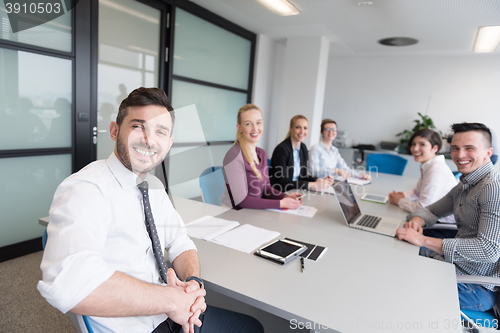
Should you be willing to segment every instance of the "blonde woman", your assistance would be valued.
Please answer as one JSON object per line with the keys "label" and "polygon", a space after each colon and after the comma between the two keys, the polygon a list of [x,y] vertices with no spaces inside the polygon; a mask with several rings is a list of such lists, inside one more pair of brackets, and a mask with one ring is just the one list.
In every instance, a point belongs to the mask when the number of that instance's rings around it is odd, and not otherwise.
{"label": "blonde woman", "polygon": [[302,141],[307,137],[309,125],[307,118],[302,115],[296,115],[291,119],[290,124],[289,131],[285,139],[275,148],[271,159],[270,174],[270,180],[273,187],[282,191],[286,191],[292,189],[306,189],[325,190],[333,185],[333,178],[328,176],[325,178],[320,178],[314,177],[308,174],[308,151],[307,147]]}
{"label": "blonde woman", "polygon": [[301,194],[297,193],[286,194],[272,188],[269,180],[267,162],[267,156],[264,150],[257,147],[257,143],[262,136],[263,128],[263,119],[261,110],[256,106],[252,104],[247,104],[238,111],[237,120],[237,128],[236,141],[227,153],[224,159],[224,173],[226,181],[227,192],[223,198],[223,202],[230,206],[237,209],[244,208],[265,209],[272,208],[289,208],[294,209],[300,207],[303,202],[300,200]]}

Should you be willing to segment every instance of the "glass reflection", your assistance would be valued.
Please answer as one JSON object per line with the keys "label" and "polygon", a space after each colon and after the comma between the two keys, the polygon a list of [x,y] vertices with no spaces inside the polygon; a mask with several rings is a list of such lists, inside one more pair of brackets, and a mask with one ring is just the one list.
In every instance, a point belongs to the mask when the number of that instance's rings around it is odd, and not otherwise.
{"label": "glass reflection", "polygon": [[48,148],[71,147],[72,124],[71,120],[72,100],[72,61],[70,60],[13,50],[0,48],[0,71],[5,79],[0,81],[0,120],[7,125],[0,133],[0,150]]}
{"label": "glass reflection", "polygon": [[98,76],[98,126],[97,159],[106,159],[114,149],[114,143],[109,136],[109,128],[111,121],[115,121],[120,103],[133,90],[139,87],[158,87],[159,67],[160,24],[161,15],[160,11],[139,2],[130,0],[99,0],[99,53]]}
{"label": "glass reflection", "polygon": [[0,231],[0,247],[39,237],[43,234],[43,228],[36,223],[40,217],[48,216],[49,210],[53,195],[58,185],[71,174],[71,154],[40,156],[0,159],[0,196],[2,203],[0,207]]}

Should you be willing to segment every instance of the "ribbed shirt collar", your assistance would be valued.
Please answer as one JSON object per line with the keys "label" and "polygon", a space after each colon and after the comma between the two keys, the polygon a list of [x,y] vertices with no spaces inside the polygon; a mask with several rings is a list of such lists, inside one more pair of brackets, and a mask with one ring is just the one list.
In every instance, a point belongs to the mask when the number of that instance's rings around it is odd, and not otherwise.
{"label": "ribbed shirt collar", "polygon": [[[328,152],[328,149],[325,143],[321,140],[319,141],[320,147],[321,147],[326,151]],[[332,145],[333,147],[333,144]]]}
{"label": "ribbed shirt collar", "polygon": [[296,152],[300,152],[300,149],[301,145],[299,142],[299,145],[297,149],[294,148],[292,143],[290,139],[290,143],[292,150],[292,151]]}
{"label": "ribbed shirt collar", "polygon": [[440,163],[444,162],[445,158],[444,155],[438,155],[433,158],[421,164],[420,168],[422,172],[426,172],[433,164]]}
{"label": "ribbed shirt collar", "polygon": [[[136,186],[144,181],[134,173],[124,166],[123,164],[113,152],[106,161],[107,164],[110,170],[113,174],[123,189],[127,189],[132,187],[136,187]],[[147,182],[149,174],[145,179]]]}

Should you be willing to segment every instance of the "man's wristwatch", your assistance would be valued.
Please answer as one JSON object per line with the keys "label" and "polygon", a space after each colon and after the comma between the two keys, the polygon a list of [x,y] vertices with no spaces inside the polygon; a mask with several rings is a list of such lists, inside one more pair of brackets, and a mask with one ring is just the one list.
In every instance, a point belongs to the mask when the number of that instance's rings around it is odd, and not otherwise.
{"label": "man's wristwatch", "polygon": [[204,287],[204,283],[202,279],[198,277],[194,276],[191,276],[187,278],[183,281],[186,282],[193,280],[199,283],[201,289],[205,288]]}

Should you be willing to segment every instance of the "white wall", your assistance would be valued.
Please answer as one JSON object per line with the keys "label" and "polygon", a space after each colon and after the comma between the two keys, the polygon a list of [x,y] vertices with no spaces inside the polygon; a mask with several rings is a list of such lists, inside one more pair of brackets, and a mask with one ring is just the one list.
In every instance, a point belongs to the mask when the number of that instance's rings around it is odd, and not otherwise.
{"label": "white wall", "polygon": [[281,105],[284,75],[284,60],[286,47],[284,43],[279,43],[260,33],[257,38],[254,73],[254,82],[252,96],[252,103],[258,106],[262,110],[264,119],[264,132],[258,146],[265,150],[269,158],[270,158],[276,145],[284,139],[279,137],[278,131],[281,120],[279,116]]}
{"label": "white wall", "polygon": [[[321,122],[324,102],[324,96],[328,63],[329,47],[330,42],[324,36],[299,36],[287,38],[284,62],[284,73],[283,88],[281,100],[279,132],[279,137],[285,138],[289,130],[289,122],[291,118],[299,114],[304,115],[312,123]],[[319,135],[320,131],[315,128],[309,128],[309,134],[315,133]],[[310,135],[303,142],[310,147]]]}
{"label": "white wall", "polygon": [[[482,122],[500,134],[500,56],[474,54],[469,56],[380,57],[364,58],[331,58],[329,63],[323,116],[336,120],[340,130],[347,130],[356,143],[376,144],[382,141],[400,141],[395,135],[403,130],[412,128],[418,112],[431,116],[438,128],[445,133],[450,133],[450,124],[457,122]],[[429,110],[425,112],[430,99]]]}
{"label": "white wall", "polygon": [[[273,69],[274,65],[273,61],[275,53],[275,43],[265,35],[259,34],[257,36],[255,58],[252,99],[252,103],[258,106],[263,112],[264,123],[265,127],[269,123],[272,100]],[[259,147],[266,149],[266,145],[268,140],[269,131],[265,128],[264,132],[258,144]]]}

